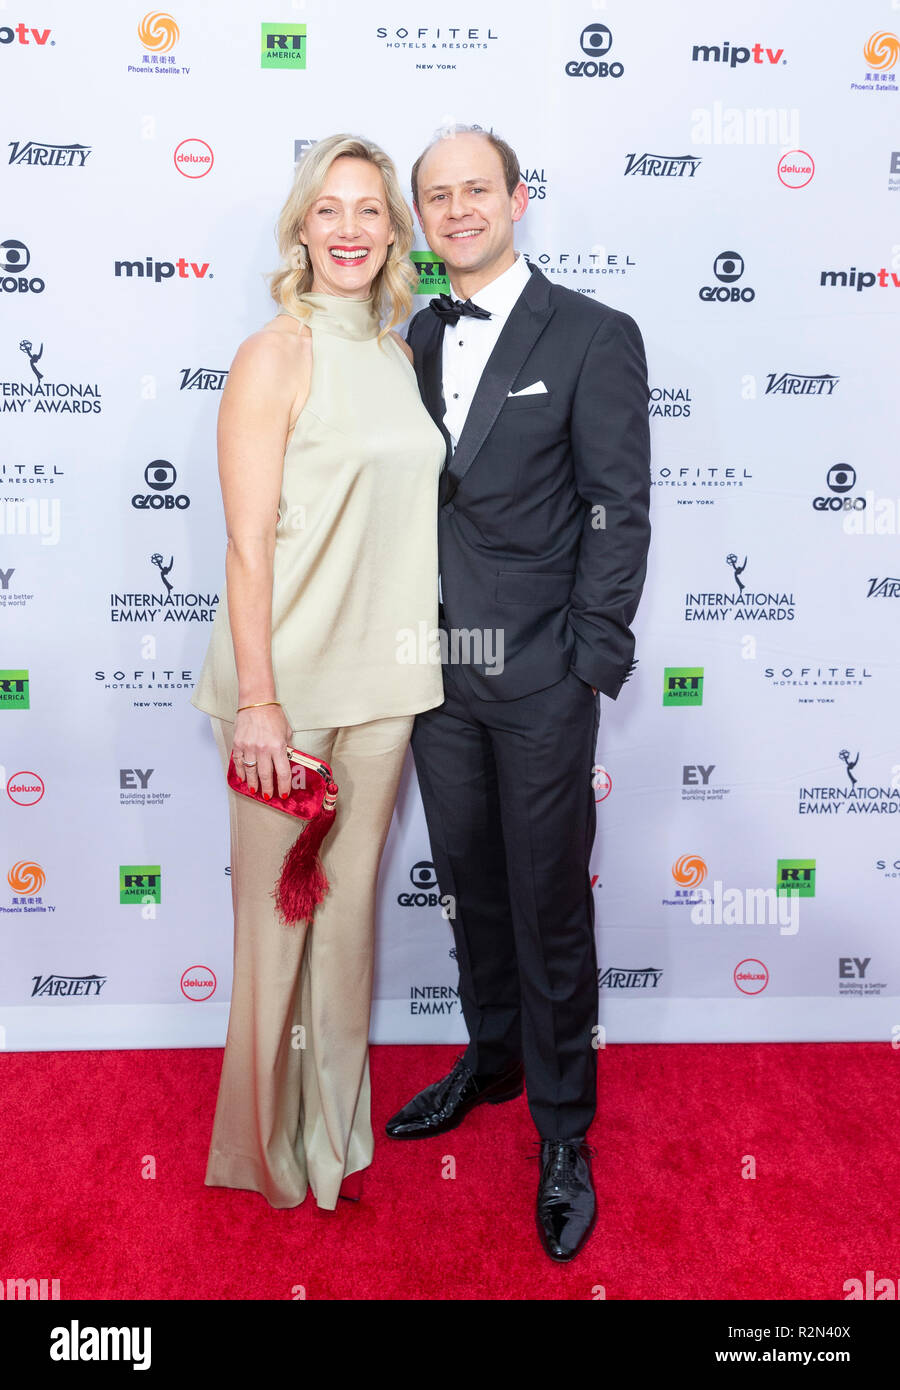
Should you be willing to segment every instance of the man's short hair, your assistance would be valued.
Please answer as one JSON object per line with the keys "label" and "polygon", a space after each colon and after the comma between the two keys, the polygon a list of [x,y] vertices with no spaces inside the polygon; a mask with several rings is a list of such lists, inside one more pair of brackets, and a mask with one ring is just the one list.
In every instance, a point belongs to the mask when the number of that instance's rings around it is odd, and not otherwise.
{"label": "man's short hair", "polygon": [[511,196],[521,179],[520,165],[515,152],[509,144],[491,131],[486,131],[478,125],[468,125],[456,124],[452,126],[441,128],[413,164],[411,172],[411,186],[414,205],[418,206],[418,177],[421,164],[426,155],[440,140],[464,133],[475,133],[483,136],[498,153],[502,162],[507,193]]}

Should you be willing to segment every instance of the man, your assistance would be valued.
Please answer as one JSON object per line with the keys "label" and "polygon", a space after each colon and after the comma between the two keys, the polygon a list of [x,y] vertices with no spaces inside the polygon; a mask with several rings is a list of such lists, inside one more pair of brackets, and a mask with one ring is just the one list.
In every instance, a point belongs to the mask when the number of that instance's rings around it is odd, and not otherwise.
{"label": "man", "polygon": [[[529,201],[515,154],[505,142],[477,128],[457,127],[428,147],[412,169],[414,206],[429,247],[446,266],[452,290],[413,318],[408,334],[423,400],[449,444],[439,504],[441,626],[447,630],[443,705],[416,717],[412,745],[440,890],[453,898],[461,1006],[471,1041],[448,1075],[413,1098],[386,1126],[394,1139],[437,1135],[459,1124],[475,1105],[513,1099],[525,1086],[541,1144],[536,1219],[544,1248],[555,1261],[572,1259],[594,1226],[596,1208],[586,1136],[596,1106],[597,974],[589,858],[596,826],[591,776],[599,722],[599,691],[615,700],[633,665],[632,623],[644,582],[649,534],[648,387],[642,337],[632,318],[552,282],[514,251],[514,229]],[[471,662],[459,665],[460,634],[470,643]]]}

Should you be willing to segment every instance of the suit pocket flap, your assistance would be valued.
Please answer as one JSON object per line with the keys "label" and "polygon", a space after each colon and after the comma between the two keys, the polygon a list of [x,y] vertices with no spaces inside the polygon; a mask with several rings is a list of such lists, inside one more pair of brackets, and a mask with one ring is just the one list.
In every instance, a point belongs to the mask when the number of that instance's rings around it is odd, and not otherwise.
{"label": "suit pocket flap", "polygon": [[498,602],[530,604],[548,607],[560,606],[569,600],[575,577],[574,572],[555,573],[520,571],[498,573],[496,596]]}
{"label": "suit pocket flap", "polygon": [[541,393],[507,396],[503,403],[503,411],[548,405],[552,399],[552,392],[546,391]]}

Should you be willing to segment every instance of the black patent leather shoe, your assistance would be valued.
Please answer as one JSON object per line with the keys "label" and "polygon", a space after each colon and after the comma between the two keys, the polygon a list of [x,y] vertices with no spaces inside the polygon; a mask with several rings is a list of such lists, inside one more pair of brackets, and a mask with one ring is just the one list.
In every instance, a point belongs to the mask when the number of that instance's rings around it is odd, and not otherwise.
{"label": "black patent leather shoe", "polygon": [[500,1074],[475,1075],[460,1055],[448,1075],[419,1093],[387,1122],[386,1133],[391,1137],[401,1139],[421,1138],[441,1134],[458,1126],[475,1106],[483,1103],[496,1104],[518,1097],[523,1091],[523,1067],[519,1062]]}
{"label": "black patent leather shoe", "polygon": [[545,1251],[554,1261],[563,1262],[573,1259],[584,1245],[593,1227],[596,1217],[596,1204],[591,1172],[590,1147],[580,1140],[566,1142],[542,1140],[540,1144],[541,1171],[538,1188],[536,1214],[538,1229]]}

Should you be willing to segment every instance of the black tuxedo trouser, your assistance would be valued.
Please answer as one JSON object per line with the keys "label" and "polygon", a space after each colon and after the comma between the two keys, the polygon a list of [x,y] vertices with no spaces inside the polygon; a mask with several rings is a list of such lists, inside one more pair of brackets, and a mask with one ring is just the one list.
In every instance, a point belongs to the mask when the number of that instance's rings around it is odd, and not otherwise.
{"label": "black tuxedo trouser", "polygon": [[589,859],[597,821],[591,775],[599,723],[599,699],[573,672],[544,690],[510,701],[480,700],[456,665],[443,665],[445,703],[416,717],[411,742],[439,887],[456,901],[453,925],[460,978],[460,1001],[470,1040],[464,1059],[476,1073],[497,1073],[520,1059],[524,1062],[528,1105],[541,1138],[572,1139],[585,1135],[595,1113],[597,1057],[593,1030],[598,1018],[597,968]]}

